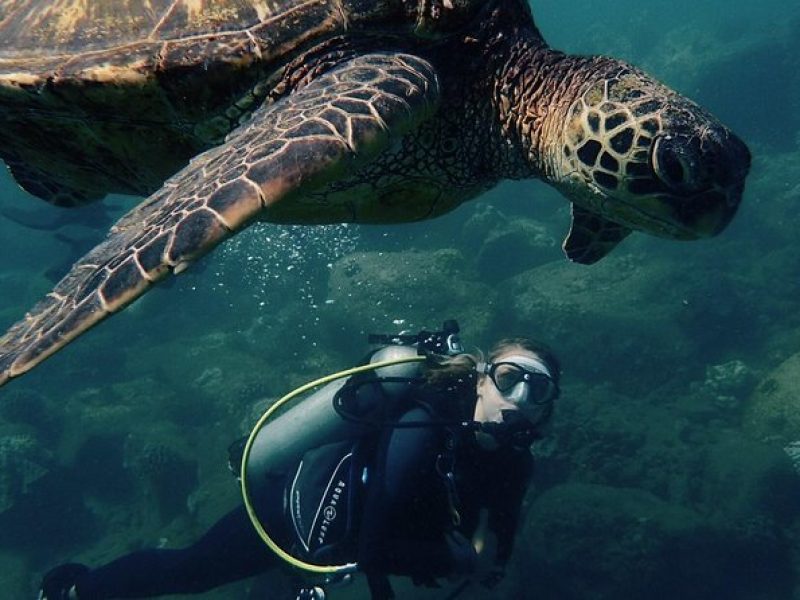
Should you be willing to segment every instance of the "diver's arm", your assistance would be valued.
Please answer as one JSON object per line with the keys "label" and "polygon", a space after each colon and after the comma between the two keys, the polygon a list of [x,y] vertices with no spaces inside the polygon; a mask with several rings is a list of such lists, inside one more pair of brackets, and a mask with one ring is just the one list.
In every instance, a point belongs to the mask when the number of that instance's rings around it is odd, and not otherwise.
{"label": "diver's arm", "polygon": [[[393,597],[385,574],[405,575],[420,580],[427,580],[467,570],[474,565],[474,550],[462,535],[464,543],[459,543],[458,536],[446,534],[449,525],[442,524],[442,535],[438,538],[427,531],[401,531],[403,514],[423,486],[442,486],[434,469],[436,458],[441,450],[440,431],[433,427],[394,428],[381,445],[364,506],[358,552],[358,563],[367,576],[375,600]],[[398,423],[431,421],[430,413],[421,408],[415,408],[403,415]]]}
{"label": "diver's arm", "polygon": [[519,451],[513,450],[507,459],[499,460],[497,466],[496,477],[497,485],[493,487],[494,492],[489,509],[489,527],[495,534],[497,538],[497,548],[495,562],[498,567],[504,567],[511,555],[519,522],[523,499],[528,488],[533,469],[533,459],[528,451]]}

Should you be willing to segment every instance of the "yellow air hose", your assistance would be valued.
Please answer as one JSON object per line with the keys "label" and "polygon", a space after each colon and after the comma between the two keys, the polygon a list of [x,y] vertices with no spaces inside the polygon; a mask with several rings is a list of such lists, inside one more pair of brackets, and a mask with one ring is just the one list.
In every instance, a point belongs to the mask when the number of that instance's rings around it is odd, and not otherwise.
{"label": "yellow air hose", "polygon": [[262,525],[252,504],[248,488],[246,470],[249,457],[254,440],[274,412],[299,395],[307,391],[340,378],[393,365],[412,362],[421,362],[425,360],[425,356],[413,356],[367,364],[328,375],[305,384],[282,397],[266,410],[254,427],[248,438],[243,451],[241,466],[241,491],[245,507],[252,523],[260,537],[274,553],[289,564],[300,569],[313,573],[324,574],[343,574],[357,570],[357,563],[349,563],[342,565],[319,565],[306,562],[291,555],[284,550],[271,538]]}

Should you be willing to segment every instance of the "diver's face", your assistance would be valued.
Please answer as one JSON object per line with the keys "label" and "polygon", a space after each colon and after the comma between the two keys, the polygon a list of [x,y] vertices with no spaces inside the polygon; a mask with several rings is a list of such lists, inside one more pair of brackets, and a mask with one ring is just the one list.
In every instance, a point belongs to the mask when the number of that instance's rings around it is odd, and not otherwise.
{"label": "diver's face", "polygon": [[524,417],[534,424],[539,422],[548,415],[552,407],[552,402],[557,394],[557,389],[551,378],[543,359],[535,353],[519,347],[511,347],[493,359],[485,368],[484,372],[480,374],[477,385],[477,400],[474,417],[477,422],[503,422],[503,411],[521,411]]}

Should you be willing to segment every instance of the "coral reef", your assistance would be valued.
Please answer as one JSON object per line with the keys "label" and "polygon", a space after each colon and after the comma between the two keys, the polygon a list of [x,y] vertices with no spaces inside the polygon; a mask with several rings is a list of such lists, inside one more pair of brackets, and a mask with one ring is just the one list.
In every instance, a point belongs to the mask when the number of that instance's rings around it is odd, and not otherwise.
{"label": "coral reef", "polygon": [[776,533],[767,529],[744,531],[705,522],[691,510],[667,503],[640,489],[575,483],[556,486],[541,495],[531,506],[526,528],[519,541],[526,550],[516,555],[515,566],[521,575],[508,597],[572,600],[625,598],[630,600],[688,598],[727,598],[744,600],[755,597],[790,598],[792,584],[786,543]]}
{"label": "coral reef", "polygon": [[28,432],[10,427],[1,427],[0,432],[0,514],[11,508],[29,491],[34,483],[47,474],[52,463],[52,455],[36,438]]}
{"label": "coral reef", "polygon": [[800,389],[800,352],[787,359],[760,382],[747,404],[744,420],[744,430],[757,439],[785,444],[800,440],[800,402],[798,402],[798,389]]}
{"label": "coral reef", "polygon": [[130,439],[126,445],[124,466],[132,472],[139,483],[141,493],[152,498],[161,521],[165,523],[183,513],[187,513],[189,509],[188,500],[198,483],[196,460],[187,457],[167,441],[142,441]]}

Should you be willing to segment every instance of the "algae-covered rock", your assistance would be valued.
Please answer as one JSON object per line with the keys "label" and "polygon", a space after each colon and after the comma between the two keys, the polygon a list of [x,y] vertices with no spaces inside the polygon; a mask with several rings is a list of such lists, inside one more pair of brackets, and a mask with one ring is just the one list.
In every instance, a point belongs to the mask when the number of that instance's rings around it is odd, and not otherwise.
{"label": "algae-covered rock", "polygon": [[768,529],[745,532],[710,526],[691,510],[667,503],[642,490],[581,484],[564,484],[543,493],[531,506],[513,563],[513,577],[516,582],[516,597],[544,600],[645,600],[687,598],[700,600],[770,598],[788,600],[791,596],[791,572],[785,543]]}
{"label": "algae-covered rock", "polygon": [[27,429],[11,426],[0,426],[0,514],[14,506],[18,500],[26,494],[34,483],[48,473],[52,464],[52,454]]}
{"label": "algae-covered rock", "polygon": [[558,401],[549,438],[547,455],[540,458],[536,472],[539,487],[572,481],[625,488],[632,487],[647,491],[667,502],[690,506],[697,500],[704,476],[704,453],[706,447],[716,436],[708,433],[705,414],[703,420],[688,417],[685,410],[677,408],[678,398],[650,396],[640,397],[623,394],[606,386],[567,383]]}
{"label": "algae-covered rock", "polygon": [[676,288],[664,289],[664,282],[674,280],[677,276],[668,263],[645,264],[640,257],[622,254],[610,256],[590,269],[558,261],[531,270],[512,279],[508,287],[508,318],[518,331],[536,331],[538,337],[549,340],[574,374],[592,380],[606,380],[610,376],[632,386],[646,382],[650,385],[660,382],[674,373],[665,372],[662,365],[670,363],[675,355],[685,355],[691,352],[694,341],[679,324],[687,313],[687,299]]}
{"label": "algae-covered rock", "polygon": [[475,269],[483,281],[495,283],[560,257],[559,243],[551,234],[545,225],[532,219],[523,217],[510,218],[494,206],[482,203],[464,225],[462,242],[465,248],[475,256]]}
{"label": "algae-covered rock", "polygon": [[698,391],[707,396],[718,406],[733,409],[738,408],[745,395],[749,392],[753,382],[753,374],[744,362],[738,359],[734,359],[721,364],[706,366],[706,378],[698,387]]}
{"label": "algae-covered rock", "polygon": [[570,385],[565,385],[557,406],[549,438],[535,446],[544,446],[546,451],[538,451],[537,485],[544,487],[571,481],[619,487],[634,487],[648,492],[665,501],[689,507],[705,518],[744,522],[751,519],[783,525],[800,516],[800,480],[781,445],[767,444],[749,439],[734,427],[739,418],[726,417],[729,407],[709,402],[703,389],[672,397],[655,394],[642,398],[628,396],[603,386]]}
{"label": "algae-covered rock", "polygon": [[712,264],[687,265],[681,254],[646,261],[643,254],[625,254],[618,251],[589,268],[560,261],[549,263],[512,278],[503,288],[502,320],[510,330],[537,332],[536,336],[549,341],[574,376],[591,381],[614,382],[637,394],[645,394],[659,385],[673,380],[677,383],[703,376],[706,364],[727,361],[730,352],[757,332],[741,325],[752,321],[752,300],[738,281],[735,272],[722,272]]}
{"label": "algae-covered rock", "polygon": [[787,445],[800,439],[800,352],[787,359],[761,381],[750,398],[745,409],[744,426],[745,432],[759,440]]}
{"label": "algae-covered rock", "polygon": [[330,279],[326,321],[333,324],[329,330],[340,346],[343,335],[356,343],[352,350],[363,353],[367,333],[378,332],[392,333],[402,329],[437,328],[445,318],[457,318],[468,337],[468,343],[483,337],[490,327],[494,310],[495,291],[486,283],[476,280],[462,254],[454,249],[444,249],[431,252],[358,252],[341,259],[333,266]]}
{"label": "algae-covered rock", "polygon": [[734,526],[745,528],[751,527],[753,523],[762,524],[772,523],[781,527],[785,527],[800,516],[800,476],[794,469],[790,459],[780,446],[762,444],[747,439],[736,432],[720,436],[718,441],[708,448],[703,459],[703,471],[700,495],[704,512],[729,522]]}
{"label": "algae-covered rock", "polygon": [[5,393],[0,404],[0,420],[13,424],[23,425],[28,427],[44,438],[52,441],[58,438],[64,428],[64,424],[59,417],[58,402],[46,397],[32,388],[19,387],[21,388],[12,389]]}
{"label": "algae-covered rock", "polygon": [[198,484],[198,466],[195,457],[181,450],[179,443],[175,443],[174,438],[159,437],[150,439],[128,439],[125,448],[125,468],[131,472],[145,496],[151,498],[160,519],[165,522],[189,510],[187,501]]}

